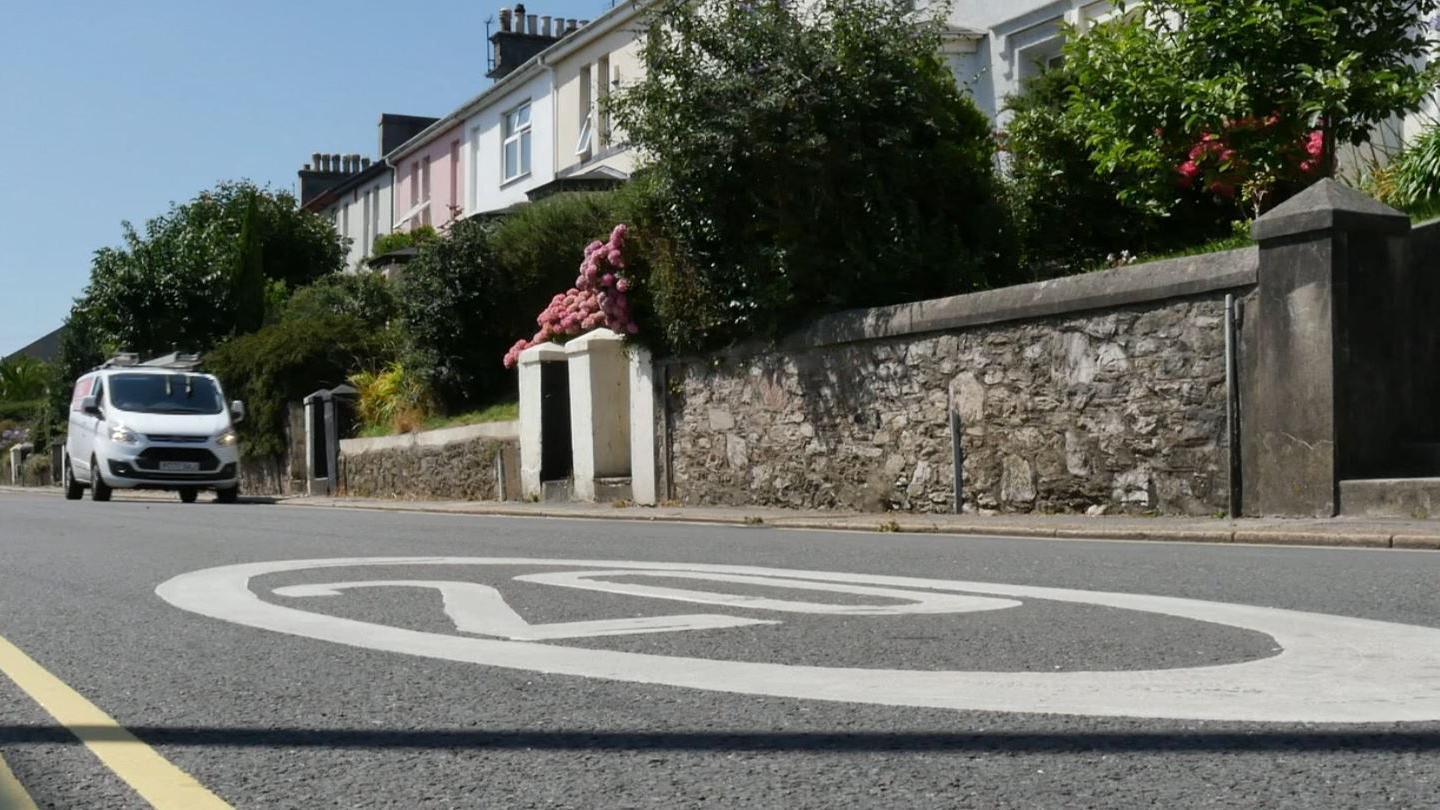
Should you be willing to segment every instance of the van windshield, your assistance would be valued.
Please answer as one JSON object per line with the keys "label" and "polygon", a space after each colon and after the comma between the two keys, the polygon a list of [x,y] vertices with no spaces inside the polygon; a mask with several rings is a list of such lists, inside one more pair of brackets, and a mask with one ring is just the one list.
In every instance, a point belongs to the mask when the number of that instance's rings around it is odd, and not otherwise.
{"label": "van windshield", "polygon": [[223,407],[221,395],[215,383],[207,377],[189,374],[116,374],[109,378],[109,398],[114,408],[130,412],[166,414],[219,414]]}

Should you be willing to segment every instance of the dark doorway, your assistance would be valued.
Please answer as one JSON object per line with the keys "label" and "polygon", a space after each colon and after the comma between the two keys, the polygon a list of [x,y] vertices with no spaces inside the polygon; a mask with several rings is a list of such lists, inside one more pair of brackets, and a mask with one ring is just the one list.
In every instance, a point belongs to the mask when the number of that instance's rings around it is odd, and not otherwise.
{"label": "dark doorway", "polygon": [[568,362],[542,362],[540,366],[541,374],[541,442],[542,448],[541,481],[551,481],[567,479],[572,475],[572,458]]}
{"label": "dark doorway", "polygon": [[327,425],[325,412],[324,401],[317,397],[311,406],[307,409],[311,419],[310,434],[312,445],[313,468],[311,472],[312,478],[329,478],[329,452],[328,433],[331,426]]}

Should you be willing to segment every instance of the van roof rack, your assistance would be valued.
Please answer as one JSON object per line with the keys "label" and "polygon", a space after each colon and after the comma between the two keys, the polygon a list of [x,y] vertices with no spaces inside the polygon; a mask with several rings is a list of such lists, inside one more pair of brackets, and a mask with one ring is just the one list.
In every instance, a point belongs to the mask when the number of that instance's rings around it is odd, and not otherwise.
{"label": "van roof rack", "polygon": [[99,369],[134,366],[139,364],[139,355],[132,352],[121,352],[111,357],[95,368]]}
{"label": "van roof rack", "polygon": [[188,371],[196,371],[201,364],[202,355],[198,353],[190,353],[174,352],[141,362],[137,353],[131,352],[122,352],[116,354],[94,369],[94,370],[131,367],[140,368],[155,368]]}
{"label": "van roof rack", "polygon": [[190,371],[196,370],[201,365],[201,353],[190,353],[172,352],[172,353],[151,359],[139,364],[144,367],[172,369]]}

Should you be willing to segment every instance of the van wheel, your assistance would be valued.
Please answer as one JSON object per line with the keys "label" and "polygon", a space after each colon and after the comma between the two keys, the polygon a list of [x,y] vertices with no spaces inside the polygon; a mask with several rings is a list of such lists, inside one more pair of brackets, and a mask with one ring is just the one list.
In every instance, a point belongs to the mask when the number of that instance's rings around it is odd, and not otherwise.
{"label": "van wheel", "polygon": [[216,490],[216,502],[224,504],[232,504],[237,502],[239,493],[239,485],[228,488]]}
{"label": "van wheel", "polygon": [[91,469],[91,500],[97,502],[105,502],[111,500],[112,488],[105,483],[101,474],[99,462],[93,456],[90,463]]}
{"label": "van wheel", "polygon": [[187,504],[193,503],[197,500],[198,490],[194,488],[183,488],[179,490],[180,501]]}
{"label": "van wheel", "polygon": [[78,500],[83,497],[84,487],[81,483],[75,480],[73,469],[68,454],[64,457],[62,477],[65,497],[68,500]]}

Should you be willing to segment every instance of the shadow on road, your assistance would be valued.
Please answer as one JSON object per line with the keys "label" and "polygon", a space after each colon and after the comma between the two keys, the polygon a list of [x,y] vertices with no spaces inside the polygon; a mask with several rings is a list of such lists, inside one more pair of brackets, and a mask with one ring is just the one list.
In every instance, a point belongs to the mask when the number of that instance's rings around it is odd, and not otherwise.
{"label": "shadow on road", "polygon": [[[886,752],[947,753],[1153,753],[1264,752],[1269,753],[1440,752],[1440,729],[1408,732],[1314,731],[1245,732],[1027,733],[985,732],[978,733],[672,732],[506,730],[374,730],[356,729],[140,727],[129,731],[151,745],[209,746],[242,748],[295,747],[377,749],[656,751],[809,753],[820,752],[855,753]],[[0,725],[0,744],[79,743],[76,736],[59,726]],[[123,730],[104,727],[81,727],[76,731],[90,740],[130,739]]]}

